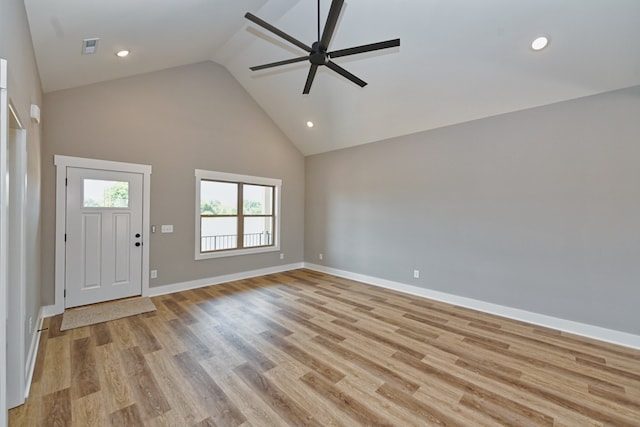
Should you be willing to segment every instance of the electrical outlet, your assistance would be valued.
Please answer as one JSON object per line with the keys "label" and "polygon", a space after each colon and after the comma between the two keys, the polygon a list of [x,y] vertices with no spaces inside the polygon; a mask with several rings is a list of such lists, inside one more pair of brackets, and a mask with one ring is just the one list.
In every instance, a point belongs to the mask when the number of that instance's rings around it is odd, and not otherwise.
{"label": "electrical outlet", "polygon": [[30,316],[29,319],[29,323],[28,330],[29,332],[33,330],[33,316]]}
{"label": "electrical outlet", "polygon": [[414,270],[413,273],[413,277],[416,279],[418,279],[420,275],[420,274],[419,270]]}
{"label": "electrical outlet", "polygon": [[321,253],[319,253],[319,259],[322,260],[323,260],[323,254]]}
{"label": "electrical outlet", "polygon": [[161,228],[161,233],[173,233],[173,225],[169,224],[170,225],[162,225]]}
{"label": "electrical outlet", "polygon": [[284,253],[280,253],[280,258],[282,261],[285,257]]}
{"label": "electrical outlet", "polygon": [[152,279],[154,279],[158,277],[158,271],[156,270],[151,270],[150,275]]}

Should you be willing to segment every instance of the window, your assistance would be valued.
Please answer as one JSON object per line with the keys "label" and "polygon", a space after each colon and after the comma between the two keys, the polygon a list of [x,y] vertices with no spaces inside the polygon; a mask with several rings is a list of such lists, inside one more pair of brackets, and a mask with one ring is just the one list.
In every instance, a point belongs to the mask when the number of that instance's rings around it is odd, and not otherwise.
{"label": "window", "polygon": [[281,180],[200,170],[196,170],[196,234],[195,259],[203,259],[279,250],[279,203]]}
{"label": "window", "polygon": [[83,207],[129,208],[129,183],[125,182],[104,180],[84,179],[83,182],[84,191],[83,198]]}

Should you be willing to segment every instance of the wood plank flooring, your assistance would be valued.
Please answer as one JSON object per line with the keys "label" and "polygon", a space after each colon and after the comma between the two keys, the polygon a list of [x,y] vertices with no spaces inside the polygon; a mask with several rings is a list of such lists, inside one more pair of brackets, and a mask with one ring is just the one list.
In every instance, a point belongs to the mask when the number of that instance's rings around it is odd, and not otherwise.
{"label": "wood plank flooring", "polygon": [[308,270],[297,270],[152,298],[158,311],[60,333],[61,316],[45,319],[30,396],[26,404],[9,412],[10,426],[423,426],[431,425],[468,426],[516,425],[521,426],[640,426],[640,351],[625,348],[433,301],[407,295]]}

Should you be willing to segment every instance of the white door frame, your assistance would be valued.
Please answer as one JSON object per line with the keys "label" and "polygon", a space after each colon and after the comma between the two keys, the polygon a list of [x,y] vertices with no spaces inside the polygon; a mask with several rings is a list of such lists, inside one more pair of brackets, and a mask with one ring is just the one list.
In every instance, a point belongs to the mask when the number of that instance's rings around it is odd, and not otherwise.
{"label": "white door frame", "polygon": [[8,263],[7,267],[8,277],[7,298],[8,302],[7,335],[7,404],[10,409],[25,403],[26,381],[29,371],[27,364],[25,343],[26,335],[26,231],[25,227],[27,180],[27,145],[26,130],[12,104],[9,99],[9,135],[7,151],[9,155],[7,159],[8,164],[9,190],[8,201],[9,207],[8,230]]}
{"label": "white door frame", "polygon": [[8,215],[6,184],[7,162],[8,116],[7,73],[7,60],[0,58],[0,380],[0,427],[7,427],[7,421],[6,370],[6,328],[7,306],[7,244],[8,240],[7,231],[7,223],[6,219]]}
{"label": "white door frame", "polygon": [[54,162],[56,169],[56,227],[55,250],[55,301],[52,314],[60,314],[64,312],[65,267],[66,190],[65,180],[67,167],[107,170],[113,171],[139,173],[143,175],[143,198],[142,239],[143,243],[142,252],[142,295],[146,296],[149,292],[149,256],[150,206],[150,178],[152,167],[147,165],[92,159],[55,155]]}

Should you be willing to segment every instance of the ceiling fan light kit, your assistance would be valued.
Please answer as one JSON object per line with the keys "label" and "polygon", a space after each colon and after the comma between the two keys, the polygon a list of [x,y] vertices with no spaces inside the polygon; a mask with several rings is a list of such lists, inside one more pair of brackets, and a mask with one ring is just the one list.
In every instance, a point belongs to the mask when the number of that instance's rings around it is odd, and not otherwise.
{"label": "ceiling fan light kit", "polygon": [[309,46],[250,13],[245,13],[245,18],[307,52],[308,55],[258,66],[250,67],[250,70],[255,71],[300,62],[308,60],[311,64],[305,85],[302,94],[309,94],[318,67],[325,66],[363,88],[367,83],[332,61],[331,59],[399,46],[401,39],[396,39],[328,52],[328,48],[345,0],[332,0],[328,16],[322,34],[320,32],[320,0],[318,0],[318,40]]}

